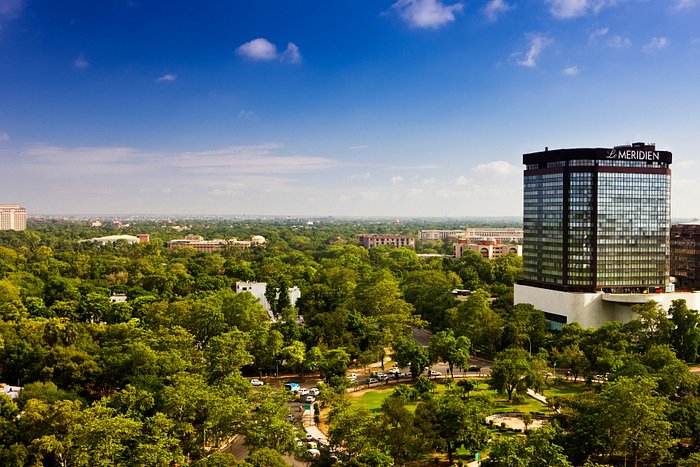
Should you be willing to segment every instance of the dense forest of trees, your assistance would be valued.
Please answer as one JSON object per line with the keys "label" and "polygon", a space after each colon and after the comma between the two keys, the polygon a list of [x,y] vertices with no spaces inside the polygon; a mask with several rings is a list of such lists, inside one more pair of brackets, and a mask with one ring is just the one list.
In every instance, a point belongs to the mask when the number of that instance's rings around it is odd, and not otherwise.
{"label": "dense forest of trees", "polygon": [[[406,398],[392,398],[377,416],[350,411],[344,392],[348,365],[362,366],[383,359],[390,348],[398,361],[414,363],[417,377],[423,366],[413,362],[446,361],[452,370],[464,367],[470,354],[495,359],[493,386],[512,395],[539,384],[543,368],[555,363],[590,384],[595,374],[606,374],[610,383],[593,385],[589,395],[558,401],[561,411],[551,429],[493,446],[492,463],[511,455],[524,460],[536,449],[547,450],[564,465],[628,453],[638,459],[693,459],[700,448],[700,403],[697,398],[698,382],[684,363],[698,360],[698,313],[676,301],[670,319],[652,303],[639,308],[639,319],[626,324],[609,323],[597,330],[586,330],[573,323],[557,334],[549,332],[542,312],[528,305],[513,305],[513,285],[522,270],[521,258],[507,255],[492,262],[470,252],[459,260],[438,257],[420,258],[412,249],[377,247],[367,250],[353,243],[352,234],[366,232],[415,233],[426,226],[330,221],[326,223],[190,221],[189,233],[215,238],[265,236],[267,246],[200,253],[190,248],[166,249],[165,241],[182,236],[168,224],[142,221],[129,227],[92,228],[69,222],[32,223],[26,232],[0,232],[0,381],[25,387],[16,401],[0,394],[0,464],[10,466],[155,465],[237,465],[233,457],[215,452],[214,448],[240,433],[252,451],[247,465],[278,465],[281,454],[295,451],[298,428],[284,420],[288,413],[285,396],[266,387],[254,390],[244,375],[270,375],[279,371],[320,374],[329,384],[324,399],[331,412],[331,438],[356,465],[406,464],[438,449],[451,455],[462,444],[478,448],[488,442],[484,426],[485,402],[455,395],[432,399],[428,394],[414,413],[405,409]],[[269,293],[276,319],[274,323],[251,295],[232,292],[236,280],[266,281],[272,289],[300,286],[302,295],[295,307]],[[78,240],[116,233],[150,233],[150,243],[98,245]],[[626,408],[611,405],[616,398],[636,404],[630,419],[612,415],[608,426],[592,413],[611,414]],[[408,337],[416,326],[434,332],[428,352],[414,346]],[[418,252],[450,252],[449,243],[419,244]],[[450,291],[456,287],[475,291],[461,302]],[[111,303],[113,293],[127,294],[127,302]],[[493,465],[535,465],[503,462]]]}

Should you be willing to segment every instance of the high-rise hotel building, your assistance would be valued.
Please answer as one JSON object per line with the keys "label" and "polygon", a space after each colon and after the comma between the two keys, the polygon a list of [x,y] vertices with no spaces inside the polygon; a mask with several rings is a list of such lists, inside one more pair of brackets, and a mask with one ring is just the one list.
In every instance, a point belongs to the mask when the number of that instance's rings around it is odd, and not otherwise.
{"label": "high-rise hotel building", "polygon": [[524,170],[524,216],[523,277],[516,286],[516,303],[530,303],[545,312],[551,326],[555,328],[572,321],[578,321],[585,327],[596,327],[609,320],[629,321],[634,315],[630,306],[653,298],[663,304],[671,299],[672,285],[670,281],[670,250],[669,246],[670,214],[671,152],[658,150],[652,144],[636,143],[628,146],[547,150],[523,155]]}
{"label": "high-rise hotel building", "polygon": [[26,230],[26,210],[19,205],[13,204],[0,204],[0,230]]}

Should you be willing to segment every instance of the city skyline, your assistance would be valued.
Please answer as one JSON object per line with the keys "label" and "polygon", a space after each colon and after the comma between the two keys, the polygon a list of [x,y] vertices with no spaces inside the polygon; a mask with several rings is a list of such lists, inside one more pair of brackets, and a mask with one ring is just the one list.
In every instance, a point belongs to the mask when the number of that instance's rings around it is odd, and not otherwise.
{"label": "city skyline", "polygon": [[673,152],[672,217],[698,218],[694,188],[700,181],[700,156],[694,150],[700,107],[700,96],[695,87],[700,74],[700,1],[599,0],[483,1],[402,0],[292,4],[288,2],[208,2],[204,5],[136,1],[39,3],[28,0],[0,0],[0,158],[0,202],[19,203],[32,213],[120,213],[381,216],[522,216],[522,153],[569,147],[609,147],[643,140]]}

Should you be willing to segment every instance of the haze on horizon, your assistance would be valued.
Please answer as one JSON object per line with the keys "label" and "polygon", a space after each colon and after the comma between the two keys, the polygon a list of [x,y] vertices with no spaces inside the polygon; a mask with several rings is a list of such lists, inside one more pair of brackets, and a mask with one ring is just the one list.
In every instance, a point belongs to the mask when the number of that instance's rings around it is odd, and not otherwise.
{"label": "haze on horizon", "polygon": [[695,187],[700,184],[700,155],[696,150],[700,120],[700,0],[484,0],[480,1],[416,0],[305,2],[256,1],[142,2],[132,0],[41,2],[30,0],[0,0],[0,203],[21,203],[31,213],[116,213],[306,215],[428,217],[522,216],[522,154],[548,148],[605,147],[641,141],[657,143],[657,149],[672,151],[672,215],[676,218],[700,218]]}

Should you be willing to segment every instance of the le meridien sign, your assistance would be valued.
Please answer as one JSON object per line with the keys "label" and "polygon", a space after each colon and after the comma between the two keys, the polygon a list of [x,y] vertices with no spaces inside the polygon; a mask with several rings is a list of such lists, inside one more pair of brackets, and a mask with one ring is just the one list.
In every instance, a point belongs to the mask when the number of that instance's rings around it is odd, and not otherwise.
{"label": "le meridien sign", "polygon": [[630,149],[610,149],[607,154],[607,159],[626,160],[651,161],[660,161],[660,153],[657,151]]}

